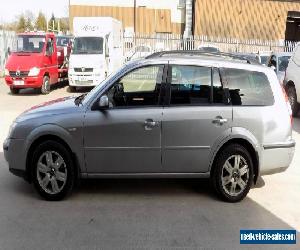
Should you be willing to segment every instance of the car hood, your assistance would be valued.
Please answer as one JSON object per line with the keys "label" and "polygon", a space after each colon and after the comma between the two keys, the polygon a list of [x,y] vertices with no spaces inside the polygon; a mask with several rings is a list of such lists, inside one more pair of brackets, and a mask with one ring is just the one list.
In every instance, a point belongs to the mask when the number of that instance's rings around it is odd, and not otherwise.
{"label": "car hood", "polygon": [[81,104],[80,106],[76,105],[74,101],[76,97],[72,96],[74,97],[66,97],[60,98],[37,105],[32,107],[21,114],[16,120],[16,122],[21,122],[28,119],[35,118],[43,116],[43,117],[48,116],[57,115],[74,112],[78,112],[79,109],[81,109]]}
{"label": "car hood", "polygon": [[95,55],[91,54],[71,54],[70,57],[69,63],[70,67],[75,68],[79,68],[83,67],[88,68],[95,68],[103,66],[105,62],[104,57],[100,54]]}
{"label": "car hood", "polygon": [[36,67],[40,67],[40,66],[42,62],[43,54],[41,53],[12,53],[9,57],[7,62],[6,64],[6,68],[11,71],[17,71],[15,70],[25,71],[29,71],[31,68]]}

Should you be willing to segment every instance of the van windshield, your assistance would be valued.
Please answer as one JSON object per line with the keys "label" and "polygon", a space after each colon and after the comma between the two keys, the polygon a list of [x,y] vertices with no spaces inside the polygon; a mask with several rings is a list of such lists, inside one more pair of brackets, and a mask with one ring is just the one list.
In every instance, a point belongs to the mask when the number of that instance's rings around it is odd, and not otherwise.
{"label": "van windshield", "polygon": [[103,54],[103,38],[99,37],[78,37],[74,39],[74,44],[72,53],[75,54]]}
{"label": "van windshield", "polygon": [[43,49],[45,42],[45,36],[41,35],[18,35],[16,41],[16,45],[14,49],[13,47],[13,52],[18,52],[37,53],[41,53]]}

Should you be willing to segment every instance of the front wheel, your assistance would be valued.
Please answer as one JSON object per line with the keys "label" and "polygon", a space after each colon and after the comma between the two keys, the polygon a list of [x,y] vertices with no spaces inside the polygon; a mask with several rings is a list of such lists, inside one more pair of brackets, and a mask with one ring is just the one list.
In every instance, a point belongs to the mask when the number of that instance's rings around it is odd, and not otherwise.
{"label": "front wheel", "polygon": [[42,94],[49,94],[50,92],[50,78],[48,76],[44,76],[43,79],[42,85],[40,90]]}
{"label": "front wheel", "polygon": [[74,86],[69,86],[69,91],[72,92],[76,92],[77,90],[78,89]]}
{"label": "front wheel", "polygon": [[238,144],[232,144],[223,149],[221,153],[217,157],[211,175],[211,180],[214,188],[217,194],[224,200],[230,202],[237,202],[242,200],[248,193],[250,189],[253,182],[253,164],[252,159],[248,151],[242,146]]}
{"label": "front wheel", "polygon": [[287,94],[289,101],[289,102],[291,106],[293,116],[296,116],[299,110],[299,103],[298,105],[296,90],[294,86],[288,86],[287,89]]}
{"label": "front wheel", "polygon": [[75,179],[75,175],[74,166],[71,156],[69,152],[64,146],[57,142],[53,141],[46,141],[37,146],[33,154],[32,161],[32,179],[35,187],[38,192],[41,196],[47,200],[60,200],[64,198],[73,188]]}
{"label": "front wheel", "polygon": [[10,90],[11,94],[15,95],[19,93],[19,89],[17,88],[12,88],[11,86]]}

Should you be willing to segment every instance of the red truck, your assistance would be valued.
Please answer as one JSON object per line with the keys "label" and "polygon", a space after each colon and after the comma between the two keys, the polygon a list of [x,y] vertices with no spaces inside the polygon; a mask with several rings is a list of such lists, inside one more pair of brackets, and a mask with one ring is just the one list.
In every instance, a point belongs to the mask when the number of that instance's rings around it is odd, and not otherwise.
{"label": "red truck", "polygon": [[11,91],[14,94],[18,94],[20,89],[29,88],[33,88],[40,89],[42,94],[49,94],[51,85],[61,81],[67,80],[68,72],[67,63],[62,63],[61,51],[58,51],[55,34],[51,33],[35,33],[22,33],[17,35],[16,44],[16,48],[13,49],[9,57],[5,67],[5,80]]}

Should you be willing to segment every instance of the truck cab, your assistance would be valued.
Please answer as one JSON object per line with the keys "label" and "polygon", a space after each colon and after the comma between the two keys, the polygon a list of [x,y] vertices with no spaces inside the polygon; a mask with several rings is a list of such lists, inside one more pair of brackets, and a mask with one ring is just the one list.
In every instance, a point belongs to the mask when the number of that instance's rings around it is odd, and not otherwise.
{"label": "truck cab", "polygon": [[50,92],[50,86],[58,82],[63,76],[67,76],[67,69],[58,69],[58,60],[57,53],[56,38],[53,33],[41,33],[31,32],[29,33],[22,33],[17,35],[15,46],[5,66],[5,79],[6,83],[10,88],[11,93],[18,94],[20,89],[31,88],[40,89],[41,93],[46,94]]}
{"label": "truck cab", "polygon": [[85,87],[96,86],[110,74],[121,66],[124,61],[122,37],[123,38],[122,24],[119,21],[109,17],[76,17],[73,24],[75,36],[69,62],[69,70],[68,74],[70,90],[73,91],[78,87]]}

